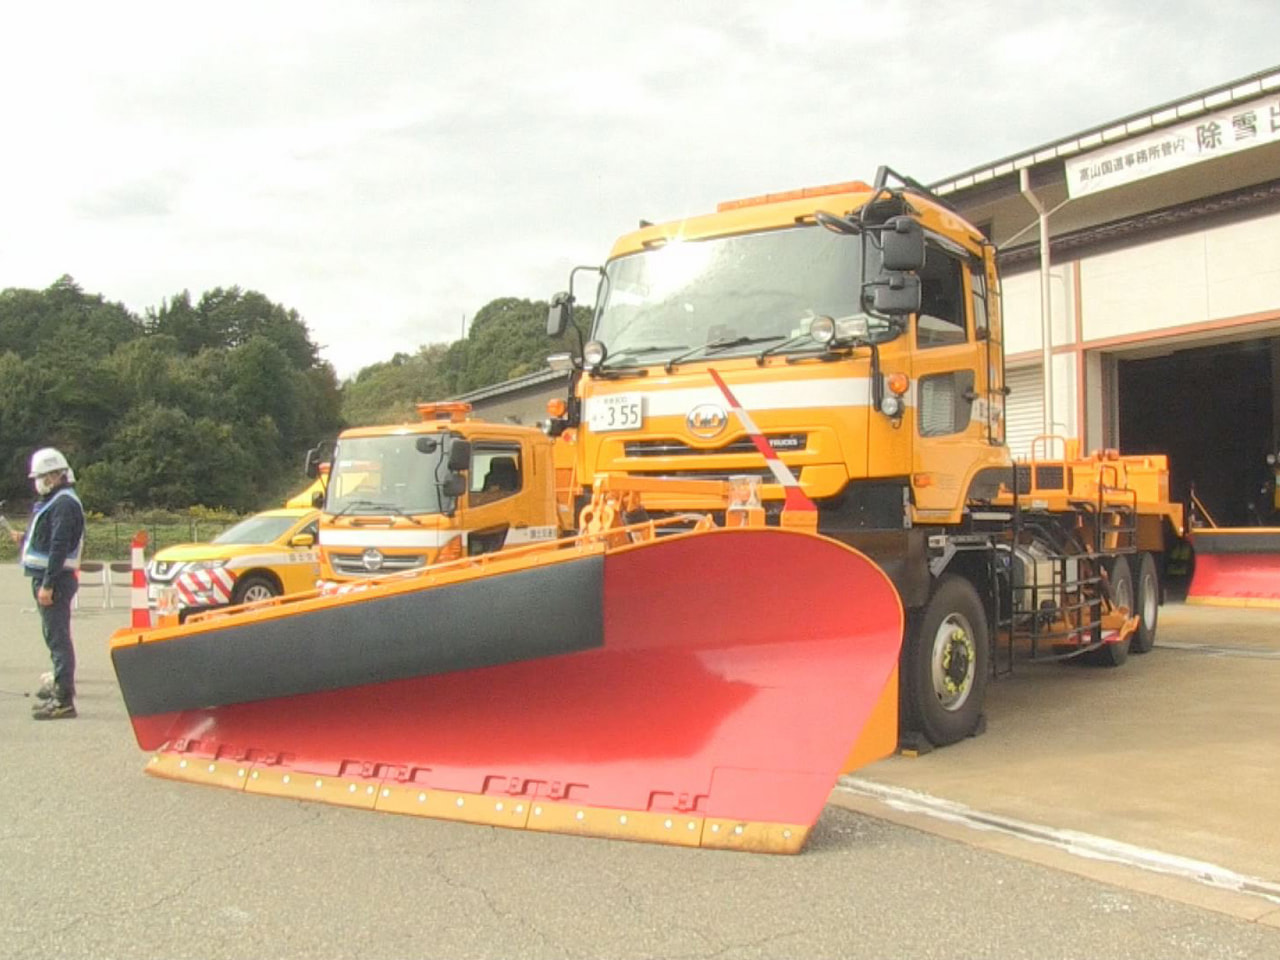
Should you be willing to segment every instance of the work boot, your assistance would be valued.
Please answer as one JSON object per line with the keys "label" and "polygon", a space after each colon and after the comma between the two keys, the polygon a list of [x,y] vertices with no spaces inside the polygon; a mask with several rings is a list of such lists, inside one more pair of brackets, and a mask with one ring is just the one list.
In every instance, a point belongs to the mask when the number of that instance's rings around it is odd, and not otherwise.
{"label": "work boot", "polygon": [[73,701],[51,698],[32,710],[32,716],[34,720],[50,720],[75,718],[77,714]]}
{"label": "work boot", "polygon": [[46,701],[52,699],[56,693],[56,689],[51,674],[43,674],[41,685],[33,696],[40,701]]}

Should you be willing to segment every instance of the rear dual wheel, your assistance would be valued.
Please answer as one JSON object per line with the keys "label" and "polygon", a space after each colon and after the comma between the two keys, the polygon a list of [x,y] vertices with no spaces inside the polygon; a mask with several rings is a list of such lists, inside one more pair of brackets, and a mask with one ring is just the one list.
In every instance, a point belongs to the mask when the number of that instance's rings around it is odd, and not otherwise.
{"label": "rear dual wheel", "polygon": [[989,637],[985,610],[973,585],[961,576],[947,575],[940,578],[926,607],[910,620],[902,660],[901,686],[904,727],[921,733],[936,746],[949,745],[975,733],[980,722],[989,672]]}
{"label": "rear dual wheel", "polygon": [[1155,643],[1161,595],[1159,576],[1155,560],[1152,554],[1145,552],[1132,557],[1135,593],[1135,611],[1140,617],[1139,625],[1132,638],[1131,651],[1136,654],[1145,654],[1153,648]]}

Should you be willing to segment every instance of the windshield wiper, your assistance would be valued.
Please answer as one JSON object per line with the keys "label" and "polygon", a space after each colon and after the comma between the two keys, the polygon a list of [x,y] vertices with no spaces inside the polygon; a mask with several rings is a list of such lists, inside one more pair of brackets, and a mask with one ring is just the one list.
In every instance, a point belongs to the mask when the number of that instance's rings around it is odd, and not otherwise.
{"label": "windshield wiper", "polygon": [[334,512],[331,516],[338,517],[345,515],[351,510],[356,507],[374,507],[378,506],[376,502],[362,499],[356,499],[347,502],[340,510]]}
{"label": "windshield wiper", "polygon": [[789,337],[778,343],[764,349],[756,357],[757,363],[762,364],[766,357],[794,345],[807,339],[812,339],[811,335],[806,330],[806,332]]}
{"label": "windshield wiper", "polygon": [[785,339],[781,334],[757,337],[743,336],[719,339],[700,345],[666,361],[665,368],[667,373],[671,373],[677,363],[703,355],[708,355],[741,346]]}
{"label": "windshield wiper", "polygon": [[389,511],[401,517],[408,519],[416,525],[422,525],[422,522],[396,505],[388,503],[369,503],[369,505],[379,510]]}
{"label": "windshield wiper", "polygon": [[[390,512],[405,518],[418,525],[422,525],[421,521],[392,504],[382,503],[365,499],[356,499],[348,502],[339,510],[331,515],[336,518],[345,515],[355,507],[370,508],[377,511]],[[359,516],[368,514],[355,514]]]}
{"label": "windshield wiper", "polygon": [[[687,344],[679,344],[675,345],[656,345],[625,349],[616,354],[607,355],[606,361],[616,361],[622,358],[632,359],[649,354],[687,349]],[[606,364],[602,364],[594,369],[601,371],[609,371],[615,368]]]}

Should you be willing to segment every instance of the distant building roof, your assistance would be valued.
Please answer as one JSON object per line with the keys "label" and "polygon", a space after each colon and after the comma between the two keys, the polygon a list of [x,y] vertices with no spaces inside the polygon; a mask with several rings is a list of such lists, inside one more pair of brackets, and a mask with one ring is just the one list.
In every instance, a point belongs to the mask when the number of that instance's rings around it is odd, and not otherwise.
{"label": "distant building roof", "polygon": [[530,387],[567,379],[568,373],[564,371],[557,371],[548,368],[500,383],[480,388],[451,398],[460,401],[474,402],[512,393]]}

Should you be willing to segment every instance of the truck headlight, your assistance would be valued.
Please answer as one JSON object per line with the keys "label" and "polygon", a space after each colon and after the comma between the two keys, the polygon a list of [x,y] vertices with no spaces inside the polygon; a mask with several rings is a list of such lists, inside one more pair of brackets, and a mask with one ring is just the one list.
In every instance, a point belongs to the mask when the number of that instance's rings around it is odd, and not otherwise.
{"label": "truck headlight", "polygon": [[894,396],[886,396],[881,400],[880,411],[888,417],[895,418],[901,415],[903,410],[903,403],[900,397]]}

